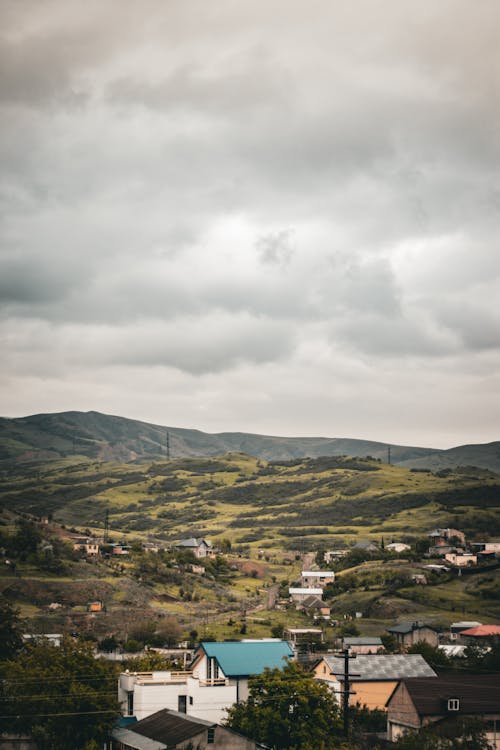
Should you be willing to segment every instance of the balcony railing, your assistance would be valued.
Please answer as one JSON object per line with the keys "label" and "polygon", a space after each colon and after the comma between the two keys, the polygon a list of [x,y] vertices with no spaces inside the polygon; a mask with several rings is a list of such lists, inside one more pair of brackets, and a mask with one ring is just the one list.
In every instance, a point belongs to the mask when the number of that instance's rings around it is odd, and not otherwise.
{"label": "balcony railing", "polygon": [[224,677],[218,677],[216,678],[211,678],[199,679],[199,683],[200,687],[224,686],[229,685],[229,680]]}

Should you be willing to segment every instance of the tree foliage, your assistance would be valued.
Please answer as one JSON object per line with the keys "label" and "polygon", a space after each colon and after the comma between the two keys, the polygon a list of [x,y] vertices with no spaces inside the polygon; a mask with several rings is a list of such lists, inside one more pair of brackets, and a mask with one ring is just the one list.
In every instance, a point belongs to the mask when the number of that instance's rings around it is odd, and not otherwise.
{"label": "tree foliage", "polygon": [[480,719],[461,718],[455,720],[429,725],[415,732],[408,732],[392,745],[395,750],[492,750],[486,739],[485,732],[485,727]]}
{"label": "tree foliage", "polygon": [[297,664],[289,663],[282,669],[266,669],[263,674],[249,678],[249,698],[244,702],[235,705],[230,709],[227,724],[232,729],[273,749],[288,750],[315,748],[323,748],[327,749],[339,747],[340,726],[338,706],[333,695],[324,684],[319,682],[310,674],[303,672]]}
{"label": "tree foliage", "polygon": [[4,596],[0,595],[0,662],[13,657],[21,648],[23,643],[22,636],[22,625],[19,616],[18,610],[14,609],[10,603]]}
{"label": "tree foliage", "polygon": [[15,659],[5,662],[3,672],[3,690],[0,699],[0,710],[5,728],[15,732],[30,733],[36,741],[39,750],[81,750],[89,747],[91,742],[102,742],[119,712],[116,696],[116,676],[113,668],[108,663],[94,659],[90,645],[65,638],[60,647],[51,644],[46,639],[27,645]]}

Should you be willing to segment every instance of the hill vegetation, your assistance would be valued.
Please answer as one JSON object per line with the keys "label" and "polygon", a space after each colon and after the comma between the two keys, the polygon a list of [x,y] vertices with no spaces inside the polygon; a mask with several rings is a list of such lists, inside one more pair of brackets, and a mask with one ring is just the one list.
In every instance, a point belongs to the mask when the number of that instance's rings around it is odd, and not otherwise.
{"label": "hill vegetation", "polygon": [[[62,413],[34,415],[15,419],[0,419],[0,466],[8,467],[16,463],[35,463],[77,456],[107,461],[145,463],[171,455],[175,457],[211,457],[228,453],[241,452],[266,460],[286,460],[304,457],[340,456],[345,455],[364,457],[368,455],[386,461],[388,457],[388,444],[374,441],[340,438],[290,438],[241,433],[208,434],[201,431],[162,426],[100,413],[71,411]],[[392,445],[390,449],[391,462],[411,468],[446,469],[462,466],[476,466],[500,472],[500,441],[484,445],[469,445],[443,451],[432,448]]]}

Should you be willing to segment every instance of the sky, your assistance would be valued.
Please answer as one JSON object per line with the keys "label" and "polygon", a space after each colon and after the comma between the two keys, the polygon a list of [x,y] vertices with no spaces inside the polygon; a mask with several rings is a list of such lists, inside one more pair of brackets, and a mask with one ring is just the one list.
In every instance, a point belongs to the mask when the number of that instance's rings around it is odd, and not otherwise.
{"label": "sky", "polygon": [[95,410],[169,426],[292,436],[350,437],[441,448],[500,439],[500,54],[498,46],[500,7],[497,0],[307,0],[0,0],[0,415],[12,417],[69,410]]}

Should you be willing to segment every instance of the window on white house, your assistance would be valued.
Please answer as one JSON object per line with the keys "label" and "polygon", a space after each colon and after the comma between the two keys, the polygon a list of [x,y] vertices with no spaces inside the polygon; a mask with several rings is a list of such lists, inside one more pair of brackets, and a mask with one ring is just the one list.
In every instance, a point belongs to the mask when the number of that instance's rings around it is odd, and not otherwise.
{"label": "window on white house", "polygon": [[215,729],[214,727],[210,727],[207,731],[207,744],[213,744],[215,740]]}

